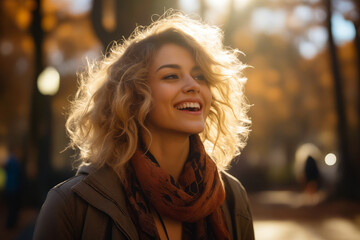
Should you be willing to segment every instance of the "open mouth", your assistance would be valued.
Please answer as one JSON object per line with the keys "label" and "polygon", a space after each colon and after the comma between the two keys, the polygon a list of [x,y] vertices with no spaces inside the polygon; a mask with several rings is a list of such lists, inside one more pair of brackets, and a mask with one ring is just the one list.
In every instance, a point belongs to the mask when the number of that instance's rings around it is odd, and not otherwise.
{"label": "open mouth", "polygon": [[193,112],[200,111],[201,109],[201,105],[197,102],[184,102],[186,103],[182,103],[176,106],[175,105],[176,109],[184,111],[189,111]]}

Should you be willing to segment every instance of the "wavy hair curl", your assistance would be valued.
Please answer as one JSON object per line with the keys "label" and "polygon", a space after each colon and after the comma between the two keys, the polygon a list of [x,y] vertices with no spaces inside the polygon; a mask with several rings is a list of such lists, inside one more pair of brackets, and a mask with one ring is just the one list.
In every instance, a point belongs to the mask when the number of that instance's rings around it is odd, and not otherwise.
{"label": "wavy hair curl", "polygon": [[151,135],[145,124],[147,116],[152,106],[152,95],[147,80],[149,66],[153,57],[158,49],[165,43],[174,43],[184,47],[192,53],[196,62],[204,73],[210,87],[213,98],[204,131],[200,135],[208,153],[213,159],[221,170],[226,168],[234,157],[239,154],[245,145],[249,132],[250,121],[247,115],[248,105],[243,93],[243,87],[246,79],[243,75],[243,69],[247,66],[238,59],[240,52],[235,49],[226,48],[223,44],[223,32],[217,27],[209,25],[199,20],[187,16],[180,12],[171,11],[166,13],[147,27],[140,26],[135,29],[131,36],[120,43],[114,43],[109,52],[101,61],[89,62],[86,70],[79,75],[79,88],[70,106],[69,114],[66,124],[67,131],[70,138],[70,147],[78,148],[80,152],[80,159],[82,163],[93,163],[99,167],[105,164],[109,165],[122,177],[127,163],[130,159],[138,146],[140,132],[143,131]]}

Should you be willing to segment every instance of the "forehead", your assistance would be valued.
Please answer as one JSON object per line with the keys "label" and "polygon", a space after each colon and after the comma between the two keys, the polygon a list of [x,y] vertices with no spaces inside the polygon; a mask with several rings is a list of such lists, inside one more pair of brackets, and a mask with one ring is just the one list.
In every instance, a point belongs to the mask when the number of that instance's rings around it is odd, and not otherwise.
{"label": "forehead", "polygon": [[191,53],[189,49],[179,45],[172,43],[167,43],[158,48],[153,57],[151,67],[152,68],[161,66],[163,64],[173,64],[186,65],[188,64],[195,65],[195,62],[193,54]]}

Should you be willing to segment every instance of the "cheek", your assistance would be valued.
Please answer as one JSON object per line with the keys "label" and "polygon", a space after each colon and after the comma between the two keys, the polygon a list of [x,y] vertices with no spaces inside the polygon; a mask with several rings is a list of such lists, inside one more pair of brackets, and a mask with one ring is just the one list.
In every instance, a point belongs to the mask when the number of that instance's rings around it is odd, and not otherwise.
{"label": "cheek", "polygon": [[167,103],[170,101],[171,97],[171,95],[167,89],[161,88],[156,88],[152,93],[153,105],[156,106]]}
{"label": "cheek", "polygon": [[157,112],[169,111],[172,107],[172,101],[174,93],[167,87],[162,86],[158,86],[157,88],[152,89],[152,108]]}

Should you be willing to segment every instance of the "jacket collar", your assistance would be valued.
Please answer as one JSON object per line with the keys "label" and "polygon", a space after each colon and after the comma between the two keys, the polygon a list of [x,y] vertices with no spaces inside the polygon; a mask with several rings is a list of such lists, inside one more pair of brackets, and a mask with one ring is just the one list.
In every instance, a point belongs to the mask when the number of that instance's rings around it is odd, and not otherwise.
{"label": "jacket collar", "polygon": [[112,168],[106,165],[98,169],[91,165],[82,165],[77,174],[82,174],[87,175],[82,181],[72,187],[72,190],[91,205],[109,215],[124,234],[128,236],[129,239],[138,239],[138,236],[136,228],[132,221],[127,209],[126,196],[121,182],[117,175]]}
{"label": "jacket collar", "polygon": [[[91,165],[83,165],[78,170],[77,175],[85,175],[84,179],[72,187],[72,190],[91,205],[110,216],[118,228],[130,239],[139,239],[136,228],[132,221],[127,209],[126,196],[121,183],[117,175],[112,168],[106,165],[98,169]],[[224,201],[223,206],[225,217],[230,232],[232,236],[234,230],[231,222],[235,220],[230,217],[234,214],[239,215],[247,219],[251,219],[251,215],[249,211],[248,207],[245,203],[246,199],[245,193],[236,189],[240,186],[236,179],[225,172],[221,172],[222,179],[224,180],[226,191],[226,201]],[[235,199],[243,199],[243,201],[235,201]]]}

